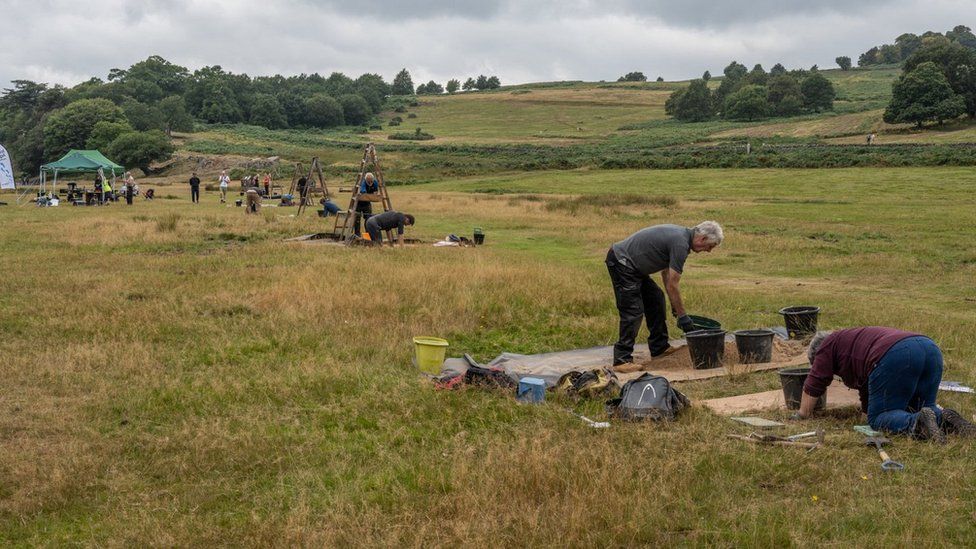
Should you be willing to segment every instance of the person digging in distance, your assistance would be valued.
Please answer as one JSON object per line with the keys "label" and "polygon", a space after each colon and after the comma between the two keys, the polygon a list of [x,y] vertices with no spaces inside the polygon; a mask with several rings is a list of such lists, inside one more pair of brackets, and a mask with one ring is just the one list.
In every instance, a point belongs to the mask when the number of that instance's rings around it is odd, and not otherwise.
{"label": "person digging in distance", "polygon": [[946,434],[955,434],[968,438],[976,437],[976,427],[955,411],[936,407],[936,397],[943,372],[943,358],[939,347],[928,337],[892,328],[872,326],[817,333],[811,342],[807,353],[811,368],[804,385],[799,409],[793,419],[803,419],[811,416],[819,397],[824,394],[836,374],[845,385],[859,391],[862,411],[866,413],[872,429],[898,434],[907,434],[917,439],[946,443]]}
{"label": "person digging in distance", "polygon": [[606,264],[611,280],[619,316],[619,338],[613,348],[613,366],[617,366],[633,362],[633,348],[643,317],[649,330],[648,345],[652,358],[668,354],[674,350],[669,344],[664,293],[650,277],[659,271],[679,328],[685,332],[693,331],[695,325],[685,311],[679,287],[685,261],[689,252],[709,252],[722,243],[724,236],[721,226],[714,221],[705,221],[691,228],[670,224],[657,225],[640,230],[624,240],[613,244],[606,256]]}
{"label": "person digging in distance", "polygon": [[397,229],[397,244],[403,247],[403,241],[404,227],[408,225],[411,226],[415,224],[415,218],[412,214],[401,213],[394,210],[390,210],[383,213],[372,216],[366,221],[365,228],[373,245],[382,245],[382,231]]}

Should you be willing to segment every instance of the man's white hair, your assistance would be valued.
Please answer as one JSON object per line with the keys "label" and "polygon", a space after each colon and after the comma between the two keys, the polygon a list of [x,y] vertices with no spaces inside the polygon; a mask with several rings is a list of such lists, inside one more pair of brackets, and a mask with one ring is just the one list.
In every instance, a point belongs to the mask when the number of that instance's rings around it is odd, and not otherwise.
{"label": "man's white hair", "polygon": [[369,172],[367,172],[364,177],[365,177],[366,180],[370,180],[371,181],[375,179],[373,173]]}
{"label": "man's white hair", "polygon": [[704,221],[694,227],[694,233],[706,236],[706,242],[717,245],[721,244],[724,238],[724,233],[722,228],[716,221]]}
{"label": "man's white hair", "polygon": [[808,357],[808,361],[812,367],[816,354],[821,346],[826,337],[832,333],[832,331],[818,331],[812,338],[807,351]]}

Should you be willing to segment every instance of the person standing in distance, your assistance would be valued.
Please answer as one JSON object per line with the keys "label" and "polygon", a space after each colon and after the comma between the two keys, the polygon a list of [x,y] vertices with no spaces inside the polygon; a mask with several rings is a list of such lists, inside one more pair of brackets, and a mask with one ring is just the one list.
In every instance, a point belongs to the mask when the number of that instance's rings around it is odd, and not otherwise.
{"label": "person standing in distance", "polygon": [[200,185],[200,180],[198,177],[196,172],[193,172],[191,177],[189,181],[191,192],[191,199],[193,203],[199,203]]}
{"label": "person standing in distance", "polygon": [[226,172],[226,170],[222,170],[219,179],[219,187],[221,195],[220,202],[222,204],[226,203],[227,190],[229,185],[230,179]]}
{"label": "person standing in distance", "polygon": [[652,358],[662,356],[671,352],[668,336],[664,293],[650,277],[656,273],[661,273],[661,278],[679,328],[685,332],[693,331],[694,323],[685,311],[679,287],[685,261],[690,252],[708,252],[722,243],[724,236],[721,226],[714,221],[705,221],[691,228],[670,224],[657,225],[640,230],[624,240],[613,244],[605,258],[613,288],[619,316],[619,338],[613,348],[613,366],[631,363],[634,344],[643,318],[649,330],[648,347]]}

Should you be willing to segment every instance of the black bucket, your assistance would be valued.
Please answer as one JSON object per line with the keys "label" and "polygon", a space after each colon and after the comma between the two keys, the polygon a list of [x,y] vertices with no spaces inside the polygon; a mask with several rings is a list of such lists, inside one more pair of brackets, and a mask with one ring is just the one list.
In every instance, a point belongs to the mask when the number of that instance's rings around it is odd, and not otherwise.
{"label": "black bucket", "polygon": [[[810,370],[810,367],[800,367],[796,368],[787,368],[778,371],[784,394],[787,409],[794,410],[799,409],[805,381]],[[826,402],[826,393],[817,400],[815,410],[821,410],[825,408]]]}
{"label": "black bucket", "polygon": [[711,329],[709,330],[698,330],[690,332],[685,335],[694,369],[708,369],[721,367],[724,356],[726,331],[719,329]]}
{"label": "black bucket", "polygon": [[740,362],[744,364],[767,363],[772,361],[772,356],[773,340],[775,333],[767,329],[755,329],[753,330],[739,330],[734,332],[737,349],[740,357]]}
{"label": "black bucket", "polygon": [[477,245],[483,245],[485,236],[484,234],[480,234],[476,233],[473,235],[474,239],[474,243]]}
{"label": "black bucket", "polygon": [[820,307],[810,306],[793,306],[784,308],[779,311],[784,317],[786,328],[791,340],[802,339],[815,334],[817,330],[818,315],[820,311]]}

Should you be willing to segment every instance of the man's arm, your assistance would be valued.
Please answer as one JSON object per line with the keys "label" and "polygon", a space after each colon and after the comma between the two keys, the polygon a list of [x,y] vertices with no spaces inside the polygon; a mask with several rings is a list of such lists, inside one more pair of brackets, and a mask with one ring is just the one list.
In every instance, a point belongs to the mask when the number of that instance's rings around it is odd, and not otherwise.
{"label": "man's arm", "polygon": [[812,396],[805,391],[802,391],[801,400],[799,410],[794,416],[795,418],[802,419],[809,418],[813,413],[819,397]]}
{"label": "man's arm", "polygon": [[670,301],[672,310],[677,318],[686,315],[679,288],[681,273],[669,268],[662,271],[662,280],[664,284],[666,292]]}

